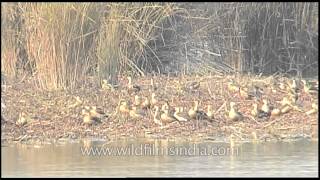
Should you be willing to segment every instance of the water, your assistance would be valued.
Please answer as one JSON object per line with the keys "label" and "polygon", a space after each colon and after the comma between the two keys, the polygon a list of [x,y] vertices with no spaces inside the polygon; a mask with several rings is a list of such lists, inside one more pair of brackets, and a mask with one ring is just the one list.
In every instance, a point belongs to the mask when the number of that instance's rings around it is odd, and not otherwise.
{"label": "water", "polygon": [[[36,146],[18,144],[2,146],[2,164],[1,173],[3,177],[128,177],[163,176],[167,177],[172,176],[205,177],[212,176],[216,177],[231,176],[278,176],[287,177],[298,176],[303,177],[318,176],[318,142],[303,141],[293,142],[272,142],[255,144],[251,143],[237,144],[232,150],[228,144],[207,142],[199,144],[162,141],[149,141],[123,141],[116,143],[105,144],[102,142],[93,142],[87,141],[80,143],[70,143],[62,145],[55,145],[51,144],[40,146]],[[86,148],[92,147],[101,149],[103,143],[105,147],[128,147],[130,151],[133,155],[135,149],[136,156],[131,155],[113,156],[108,155],[96,156],[82,154]],[[214,153],[214,155],[194,154],[204,150],[208,149],[207,153]],[[169,151],[159,151],[158,155],[151,155],[157,149],[172,149]],[[190,156],[187,156],[188,151]]]}

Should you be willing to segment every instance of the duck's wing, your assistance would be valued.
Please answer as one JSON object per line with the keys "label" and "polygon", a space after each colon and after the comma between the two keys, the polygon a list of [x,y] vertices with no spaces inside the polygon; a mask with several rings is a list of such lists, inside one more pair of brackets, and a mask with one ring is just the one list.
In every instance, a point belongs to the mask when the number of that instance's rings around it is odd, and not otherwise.
{"label": "duck's wing", "polygon": [[202,120],[206,120],[210,119],[206,113],[206,112],[200,110],[196,111],[196,113],[197,119]]}
{"label": "duck's wing", "polygon": [[271,114],[271,112],[268,113],[263,111],[259,111],[258,114],[258,118],[260,118],[269,117]]}

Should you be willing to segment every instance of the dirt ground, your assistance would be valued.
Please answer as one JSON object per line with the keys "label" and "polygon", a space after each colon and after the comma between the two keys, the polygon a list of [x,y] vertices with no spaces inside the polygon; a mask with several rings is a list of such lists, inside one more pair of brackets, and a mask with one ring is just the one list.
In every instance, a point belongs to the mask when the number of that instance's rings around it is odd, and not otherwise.
{"label": "dirt ground", "polygon": [[[200,100],[200,109],[205,110],[210,103],[215,111],[215,122],[191,120],[184,122],[175,122],[163,127],[154,123],[152,112],[143,118],[138,120],[126,118],[116,112],[120,99],[128,100],[132,102],[135,95],[128,93],[127,88],[128,80],[124,77],[119,77],[119,87],[113,90],[100,88],[93,78],[86,79],[79,88],[72,90],[49,91],[36,89],[32,79],[26,79],[22,82],[8,82],[2,86],[1,100],[6,106],[0,110],[2,111],[1,127],[2,131],[1,136],[3,141],[17,141],[21,142],[34,141],[47,141],[63,139],[78,139],[91,137],[108,140],[124,137],[137,138],[141,137],[160,138],[179,138],[196,141],[207,140],[218,141],[219,139],[226,140],[232,134],[235,139],[242,141],[258,140],[262,141],[304,138],[317,139],[318,113],[310,115],[305,114],[311,107],[312,101],[318,101],[318,95],[310,97],[299,90],[299,98],[297,103],[302,111],[293,110],[278,117],[260,118],[249,118],[254,100],[245,100],[237,93],[228,91],[227,85],[230,79],[243,86],[254,84],[265,90],[261,98],[267,98],[273,106],[278,107],[281,100],[287,93],[278,89],[272,93],[271,82],[286,81],[286,78],[240,76],[242,77],[230,76],[212,75],[208,76],[184,76],[174,77],[162,76],[133,78],[133,83],[141,86],[141,91],[137,93],[143,97],[151,97],[150,82],[152,77],[157,88],[154,92],[158,95],[161,105],[167,100],[171,106],[182,106],[188,109],[193,105],[194,100]],[[81,112],[84,106],[94,106],[111,115],[100,124],[92,125],[83,124]],[[225,108],[229,109],[229,101],[235,102],[238,110],[245,116],[244,120],[235,122],[228,120]],[[25,112],[32,120],[22,126],[15,123],[19,117],[19,112]],[[187,90],[185,85],[194,81],[200,82],[200,87],[195,90]],[[79,97],[82,103],[78,104],[75,97]]]}

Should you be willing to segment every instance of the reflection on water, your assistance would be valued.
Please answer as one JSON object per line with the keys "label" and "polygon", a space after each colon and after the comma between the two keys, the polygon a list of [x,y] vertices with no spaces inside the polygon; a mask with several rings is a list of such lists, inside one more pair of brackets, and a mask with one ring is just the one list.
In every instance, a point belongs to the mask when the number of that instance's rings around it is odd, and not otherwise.
{"label": "reflection on water", "polygon": [[[96,141],[85,141],[81,143],[73,143],[61,145],[45,145],[37,147],[21,144],[10,145],[2,147],[2,175],[6,177],[14,177],[18,176],[29,177],[39,177],[43,176],[50,177],[86,177],[93,176],[97,177],[106,176],[126,177],[143,176],[318,176],[318,142],[301,141],[295,142],[259,143],[261,144],[245,143],[237,146],[230,149],[229,144],[215,143],[203,143],[199,144],[170,142],[165,140],[148,141],[124,141],[106,144],[107,143]],[[84,153],[90,153],[89,149],[108,150],[98,156],[89,155]],[[116,153],[124,153],[127,147],[127,154],[130,150],[132,155],[115,156]],[[161,153],[155,154],[155,150],[168,150]],[[121,152],[114,147],[123,148]],[[114,153],[112,156],[107,153]]]}

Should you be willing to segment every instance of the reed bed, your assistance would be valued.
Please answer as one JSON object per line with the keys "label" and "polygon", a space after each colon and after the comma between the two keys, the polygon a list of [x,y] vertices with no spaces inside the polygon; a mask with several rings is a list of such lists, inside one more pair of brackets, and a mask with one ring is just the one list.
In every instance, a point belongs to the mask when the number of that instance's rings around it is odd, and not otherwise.
{"label": "reed bed", "polygon": [[7,76],[16,76],[21,73],[33,78],[35,87],[42,89],[73,89],[78,87],[90,76],[97,76],[97,85],[104,79],[115,85],[119,74],[144,75],[148,73],[174,74],[200,74],[217,73],[222,74],[240,72],[262,73],[264,74],[287,73],[294,76],[318,76],[318,3],[240,3],[235,3],[2,3],[1,64],[1,73]]}

